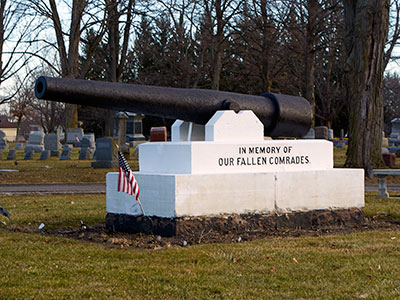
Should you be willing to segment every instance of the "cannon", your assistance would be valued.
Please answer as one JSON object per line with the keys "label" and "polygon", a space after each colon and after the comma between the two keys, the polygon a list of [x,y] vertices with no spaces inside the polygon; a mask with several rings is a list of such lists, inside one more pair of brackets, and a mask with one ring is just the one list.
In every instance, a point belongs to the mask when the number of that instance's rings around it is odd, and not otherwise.
{"label": "cannon", "polygon": [[237,112],[241,110],[252,110],[264,125],[264,134],[273,137],[300,137],[305,135],[311,126],[312,116],[310,104],[303,97],[272,93],[266,93],[259,96],[203,89],[189,89],[105,82],[64,78],[57,78],[41,76],[37,80],[35,86],[35,94],[38,99],[56,101],[122,111],[127,111],[149,115],[182,120],[202,124],[206,124],[216,111],[229,109]]}

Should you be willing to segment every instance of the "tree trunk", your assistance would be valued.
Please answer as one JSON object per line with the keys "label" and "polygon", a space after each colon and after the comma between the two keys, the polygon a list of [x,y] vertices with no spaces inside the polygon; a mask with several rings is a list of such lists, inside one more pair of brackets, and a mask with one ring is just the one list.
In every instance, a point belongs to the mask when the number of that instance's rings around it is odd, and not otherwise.
{"label": "tree trunk", "polygon": [[347,153],[346,166],[364,168],[367,177],[372,177],[372,169],[382,164],[381,150],[383,122],[382,82],[384,69],[384,46],[386,41],[388,30],[389,0],[345,0],[344,4],[346,33],[345,42],[347,58],[346,65],[346,88],[348,103],[350,123],[349,134],[349,147]]}
{"label": "tree trunk", "polygon": [[0,5],[0,85],[1,85],[4,71],[3,69],[3,65],[2,61],[3,55],[4,35],[4,16],[5,12],[6,0],[1,0]]}

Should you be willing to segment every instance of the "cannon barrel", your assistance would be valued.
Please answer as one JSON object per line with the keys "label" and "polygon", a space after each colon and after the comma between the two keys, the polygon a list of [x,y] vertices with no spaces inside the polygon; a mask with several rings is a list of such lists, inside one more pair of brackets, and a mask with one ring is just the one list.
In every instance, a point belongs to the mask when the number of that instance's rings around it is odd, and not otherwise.
{"label": "cannon barrel", "polygon": [[300,137],[306,134],[310,128],[312,116],[310,103],[302,97],[268,93],[258,96],[228,92],[200,89],[188,89],[141,85],[104,82],[66,78],[57,78],[40,76],[37,80],[35,86],[35,96],[40,99],[97,107],[121,111],[127,111],[149,115],[182,120],[202,124],[206,124],[216,111],[228,109],[239,110],[252,110],[264,125],[265,135],[276,137]]}

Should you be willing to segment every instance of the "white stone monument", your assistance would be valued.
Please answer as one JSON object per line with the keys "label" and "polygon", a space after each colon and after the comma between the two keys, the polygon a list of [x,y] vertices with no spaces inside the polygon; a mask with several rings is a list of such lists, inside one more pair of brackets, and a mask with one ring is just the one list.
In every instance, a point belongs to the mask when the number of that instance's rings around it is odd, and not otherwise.
{"label": "white stone monument", "polygon": [[[325,140],[264,140],[263,125],[252,111],[241,111],[237,113],[228,110],[216,112],[204,127],[177,120],[172,128],[172,142],[153,142],[142,144],[139,151],[139,172],[134,173],[140,187],[140,199],[147,217],[176,219],[183,218],[252,214],[275,215],[322,210],[332,211],[356,209],[361,210],[364,205],[364,171],[360,169],[341,169],[333,168],[333,144]],[[106,194],[107,226],[111,226],[115,220],[140,215],[141,211],[133,197],[117,191],[118,172],[107,173],[106,184]]]}

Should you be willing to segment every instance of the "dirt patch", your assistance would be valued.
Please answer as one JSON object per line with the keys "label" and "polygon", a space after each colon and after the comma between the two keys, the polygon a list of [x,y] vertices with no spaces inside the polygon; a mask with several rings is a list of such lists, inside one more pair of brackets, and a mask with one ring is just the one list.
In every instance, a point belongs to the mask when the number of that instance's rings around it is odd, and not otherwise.
{"label": "dirt patch", "polygon": [[[234,243],[255,240],[264,238],[283,237],[317,236],[333,234],[347,234],[351,233],[371,230],[396,231],[400,230],[400,221],[385,221],[369,219],[364,219],[364,223],[360,226],[348,226],[344,227],[330,226],[325,226],[322,228],[310,229],[290,228],[282,229],[254,230],[244,231],[239,233],[234,231],[220,232],[211,229],[207,231],[203,229],[188,231],[179,235],[168,237],[162,237],[159,235],[138,233],[134,234],[124,233],[115,233],[106,228],[105,224],[100,224],[93,226],[86,226],[55,229],[46,229],[41,231],[42,234],[67,238],[71,238],[76,240],[103,244],[112,247],[123,248],[128,247],[132,248],[160,250],[175,247],[183,247],[191,245],[215,243]],[[33,230],[21,229],[15,226],[11,229],[15,231],[34,232],[38,233],[38,230]]]}

